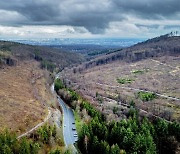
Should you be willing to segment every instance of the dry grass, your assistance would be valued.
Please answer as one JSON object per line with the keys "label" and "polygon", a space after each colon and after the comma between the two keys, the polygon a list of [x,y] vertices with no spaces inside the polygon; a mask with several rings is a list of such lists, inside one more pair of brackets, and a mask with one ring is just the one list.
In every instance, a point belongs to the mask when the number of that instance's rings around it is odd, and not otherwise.
{"label": "dry grass", "polygon": [[[103,104],[99,104],[96,98],[96,92],[98,92],[101,96],[106,97],[110,97],[114,99],[119,95],[121,99],[126,101],[128,104],[131,100],[135,100],[138,107],[149,112],[159,115],[165,112],[171,112],[173,119],[180,119],[180,110],[179,101],[175,101],[169,100],[162,98],[158,98],[148,102],[143,102],[136,97],[136,92],[126,89],[122,87],[129,87],[147,90],[160,93],[169,96],[180,98],[180,82],[179,78],[180,74],[180,69],[179,71],[180,64],[179,57],[172,57],[168,56],[155,59],[148,59],[133,63],[127,63],[121,61],[99,66],[94,67],[86,70],[80,73],[73,74],[73,70],[65,70],[62,74],[62,78],[71,80],[74,84],[74,88],[79,91],[90,100],[98,105],[100,109],[111,114],[113,106],[117,106],[117,103],[112,103],[114,102],[107,99],[103,99]],[[132,79],[132,83],[119,84],[117,81],[118,78],[128,78]],[[105,86],[105,84],[116,86],[121,86],[118,88],[113,88]],[[95,83],[100,83],[103,85],[98,85]]]}
{"label": "dry grass", "polygon": [[34,61],[28,61],[26,62],[19,62],[18,66],[8,67],[3,68],[5,69],[0,69],[0,129],[7,128],[12,129],[10,130],[15,131],[19,134],[26,131],[34,126],[43,120],[47,114],[47,110],[45,105],[49,99],[50,101],[52,97],[47,86],[47,83],[45,78],[44,71],[39,69],[39,64]]}

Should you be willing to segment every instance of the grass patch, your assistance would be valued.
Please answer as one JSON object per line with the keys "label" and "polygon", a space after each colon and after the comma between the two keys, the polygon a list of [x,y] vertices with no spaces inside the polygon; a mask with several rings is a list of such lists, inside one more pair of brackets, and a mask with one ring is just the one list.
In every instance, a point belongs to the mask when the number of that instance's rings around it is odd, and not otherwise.
{"label": "grass patch", "polygon": [[156,98],[158,96],[154,93],[148,92],[138,92],[138,98],[139,98],[143,101],[150,101]]}
{"label": "grass patch", "polygon": [[137,74],[143,74],[144,72],[144,70],[133,70],[132,73]]}
{"label": "grass patch", "polygon": [[76,110],[72,111],[74,112],[75,122],[76,128],[78,135],[81,131],[81,129],[83,125],[83,122],[81,118],[80,117],[80,116]]}
{"label": "grass patch", "polygon": [[118,78],[117,81],[118,83],[123,84],[131,83],[135,80],[128,78]]}
{"label": "grass patch", "polygon": [[144,69],[142,70],[132,70],[131,72],[134,74],[143,74],[149,71],[149,69]]}

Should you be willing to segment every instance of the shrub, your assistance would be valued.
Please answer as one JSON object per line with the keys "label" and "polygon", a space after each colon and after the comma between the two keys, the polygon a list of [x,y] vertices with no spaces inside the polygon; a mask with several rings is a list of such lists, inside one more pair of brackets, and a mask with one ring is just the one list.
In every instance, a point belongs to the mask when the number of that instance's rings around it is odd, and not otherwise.
{"label": "shrub", "polygon": [[155,93],[148,92],[144,92],[140,91],[142,92],[138,92],[138,97],[143,101],[150,101],[156,98],[157,97]]}
{"label": "shrub", "polygon": [[55,91],[59,91],[57,90],[62,89],[64,88],[64,85],[62,81],[58,78],[57,78],[54,83],[54,87]]}
{"label": "shrub", "polygon": [[34,59],[38,61],[42,61],[43,60],[41,56],[40,57],[40,53],[37,49],[34,53]]}
{"label": "shrub", "polygon": [[134,79],[124,78],[121,78],[117,79],[117,82],[121,84],[131,83],[133,80]]}
{"label": "shrub", "polygon": [[113,107],[113,113],[116,114],[118,110],[118,107]]}
{"label": "shrub", "polygon": [[142,70],[133,70],[132,73],[137,74],[143,74],[145,72]]}
{"label": "shrub", "polygon": [[48,154],[61,154],[62,152],[58,149],[52,151]]}

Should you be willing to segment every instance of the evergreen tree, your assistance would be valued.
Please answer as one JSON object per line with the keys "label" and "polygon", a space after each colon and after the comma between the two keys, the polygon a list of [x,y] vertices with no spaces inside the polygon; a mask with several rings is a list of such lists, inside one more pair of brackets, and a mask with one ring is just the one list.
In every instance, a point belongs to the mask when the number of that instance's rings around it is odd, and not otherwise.
{"label": "evergreen tree", "polygon": [[110,154],[120,154],[120,150],[118,145],[116,144],[111,146]]}
{"label": "evergreen tree", "polygon": [[12,150],[9,146],[5,144],[2,148],[1,150],[0,148],[0,153],[3,154],[13,154]]}
{"label": "evergreen tree", "polygon": [[94,136],[93,138],[91,152],[94,153],[99,153],[99,148],[98,150],[99,145],[99,141],[97,137],[98,136]]}
{"label": "evergreen tree", "polygon": [[50,152],[50,154],[61,154],[61,151],[58,149],[55,150]]}
{"label": "evergreen tree", "polygon": [[24,137],[21,142],[20,147],[19,154],[31,154],[30,148],[30,144],[28,142]]}

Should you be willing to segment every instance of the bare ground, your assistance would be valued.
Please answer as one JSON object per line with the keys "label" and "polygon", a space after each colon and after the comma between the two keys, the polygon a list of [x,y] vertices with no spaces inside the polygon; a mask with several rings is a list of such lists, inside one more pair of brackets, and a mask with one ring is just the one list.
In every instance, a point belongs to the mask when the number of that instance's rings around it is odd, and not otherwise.
{"label": "bare ground", "polygon": [[[128,63],[120,61],[104,65],[98,66],[85,70],[81,72],[73,73],[73,68],[70,70],[68,69],[61,73],[61,77],[65,79],[68,85],[69,83],[83,95],[97,106],[101,110],[109,115],[111,120],[112,117],[118,118],[123,117],[123,112],[126,112],[122,104],[119,104],[119,101],[124,102],[128,104],[132,100],[134,100],[138,108],[147,111],[152,114],[158,115],[167,119],[176,119],[180,120],[180,102],[171,99],[167,99],[160,97],[148,102],[144,102],[137,97],[137,91],[131,90],[122,87],[127,87],[141,89],[150,91],[161,94],[167,96],[171,96],[176,98],[180,98],[180,78],[179,80],[180,72],[180,57],[175,57],[167,56],[154,59],[148,59],[133,63]],[[120,84],[117,81],[118,78],[125,78],[132,79],[132,83]],[[118,107],[118,114],[113,114],[112,110],[114,107]],[[97,92],[101,96],[102,100],[101,102],[98,101],[96,96]],[[142,72],[137,74],[137,70]],[[109,97],[113,100],[108,100]],[[104,86],[109,85],[113,87]],[[117,101],[112,101],[114,100],[119,100]],[[101,85],[96,84],[100,83]],[[116,99],[119,97],[120,99]]]}
{"label": "bare ground", "polygon": [[47,77],[46,72],[40,69],[38,62],[33,61],[19,62],[18,66],[9,67],[5,67],[2,69],[0,69],[0,129],[8,128],[13,131],[17,132],[17,134],[21,134],[27,131],[35,126],[44,120],[48,113],[47,107],[44,106],[49,103],[47,102],[53,100],[47,83]]}

